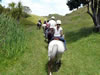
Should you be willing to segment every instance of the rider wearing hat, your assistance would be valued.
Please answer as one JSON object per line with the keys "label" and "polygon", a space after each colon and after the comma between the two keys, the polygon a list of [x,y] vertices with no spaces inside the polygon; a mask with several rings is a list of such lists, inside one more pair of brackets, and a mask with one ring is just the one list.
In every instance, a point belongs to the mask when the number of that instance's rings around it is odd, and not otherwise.
{"label": "rider wearing hat", "polygon": [[66,50],[66,40],[65,42],[63,35],[64,37],[63,32],[63,30],[61,26],[60,27],[61,23],[61,20],[57,20],[56,23],[56,27],[54,27],[54,35],[53,39],[56,38],[57,38],[62,41],[64,42],[65,48]]}
{"label": "rider wearing hat", "polygon": [[50,21],[49,22],[50,28],[54,28],[56,25],[55,17],[53,16],[52,16]]}
{"label": "rider wearing hat", "polygon": [[48,30],[48,44],[52,39],[52,38],[54,35],[54,28],[56,25],[55,17],[53,16],[52,16],[50,21],[49,22],[49,26],[50,26]]}

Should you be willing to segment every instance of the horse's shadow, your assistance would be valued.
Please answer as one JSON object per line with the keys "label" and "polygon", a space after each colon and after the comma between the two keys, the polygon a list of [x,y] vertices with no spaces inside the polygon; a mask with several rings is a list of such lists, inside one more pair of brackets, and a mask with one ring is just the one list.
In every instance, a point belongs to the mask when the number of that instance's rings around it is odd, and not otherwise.
{"label": "horse's shadow", "polygon": [[61,61],[60,63],[54,63],[53,65],[52,72],[56,72],[60,69],[61,65]]}
{"label": "horse's shadow", "polygon": [[[59,68],[60,69],[62,62],[61,64],[61,60],[60,63],[57,63],[53,62],[55,63],[51,66],[53,66],[51,71],[54,72],[58,72]],[[45,69],[48,75],[48,61],[45,66]]]}

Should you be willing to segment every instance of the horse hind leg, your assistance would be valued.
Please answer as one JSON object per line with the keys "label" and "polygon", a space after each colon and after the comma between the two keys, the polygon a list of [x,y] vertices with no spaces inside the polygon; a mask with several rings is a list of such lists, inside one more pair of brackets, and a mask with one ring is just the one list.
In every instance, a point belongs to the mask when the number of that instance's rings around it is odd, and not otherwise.
{"label": "horse hind leg", "polygon": [[55,68],[57,72],[60,68],[61,66],[61,56],[63,55],[57,54],[56,55],[56,60],[55,65],[56,63],[56,68]]}
{"label": "horse hind leg", "polygon": [[48,65],[48,75],[51,75],[51,62],[49,60]]}
{"label": "horse hind leg", "polygon": [[52,75],[52,71],[53,65],[53,60],[50,60],[48,63],[48,75]]}

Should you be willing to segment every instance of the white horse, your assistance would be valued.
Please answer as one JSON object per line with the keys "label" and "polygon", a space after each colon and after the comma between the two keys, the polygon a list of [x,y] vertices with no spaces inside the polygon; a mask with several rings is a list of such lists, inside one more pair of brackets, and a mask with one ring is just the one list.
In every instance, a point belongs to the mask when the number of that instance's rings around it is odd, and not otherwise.
{"label": "white horse", "polygon": [[58,40],[53,40],[49,43],[48,50],[48,55],[49,59],[48,66],[48,75],[52,75],[52,69],[53,65],[55,62],[59,62],[61,59],[61,57],[65,50],[64,43],[62,41]]}

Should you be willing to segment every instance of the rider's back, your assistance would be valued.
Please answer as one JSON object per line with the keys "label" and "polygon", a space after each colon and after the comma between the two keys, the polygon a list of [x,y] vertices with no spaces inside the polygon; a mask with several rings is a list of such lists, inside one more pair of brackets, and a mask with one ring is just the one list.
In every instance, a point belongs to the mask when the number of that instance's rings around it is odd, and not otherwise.
{"label": "rider's back", "polygon": [[50,28],[54,28],[56,26],[56,22],[54,20],[50,20],[49,22]]}
{"label": "rider's back", "polygon": [[54,27],[55,33],[54,32],[54,37],[60,37],[61,35],[61,31],[63,30],[61,26],[58,30],[57,27]]}

